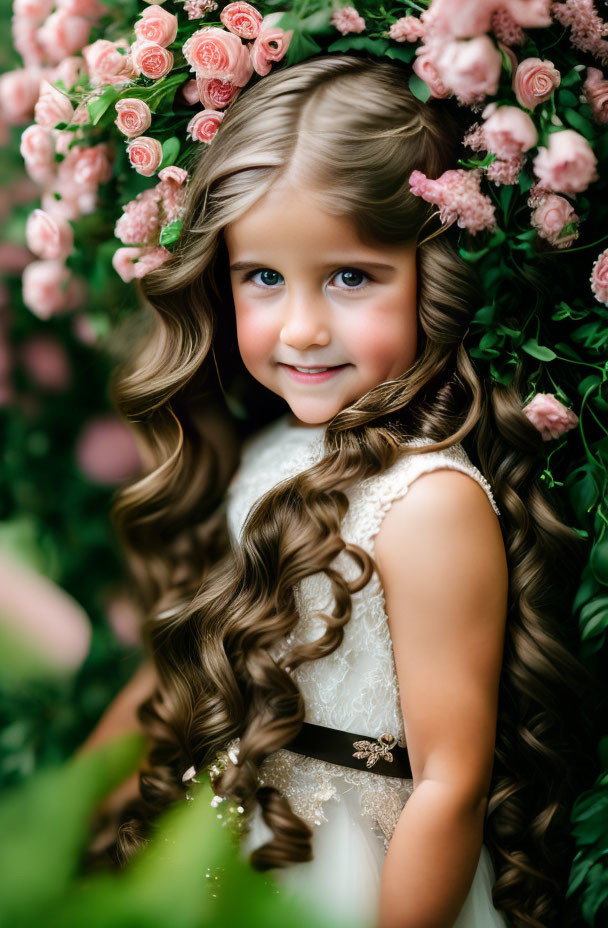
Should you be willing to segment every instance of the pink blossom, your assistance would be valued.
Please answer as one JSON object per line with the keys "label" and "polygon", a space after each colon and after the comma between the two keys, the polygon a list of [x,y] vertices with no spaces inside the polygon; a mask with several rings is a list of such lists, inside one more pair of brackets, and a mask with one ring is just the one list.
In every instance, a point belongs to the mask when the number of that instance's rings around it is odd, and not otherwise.
{"label": "pink blossom", "polygon": [[160,195],[157,191],[157,187],[140,192],[135,198],[123,206],[123,213],[116,222],[114,234],[124,245],[157,243],[160,232],[159,205]]}
{"label": "pink blossom", "polygon": [[[82,49],[82,53],[89,74],[91,85],[95,87],[128,83],[137,77],[138,73],[133,65],[130,48],[127,42],[122,39],[114,42],[103,39],[98,40]],[[121,47],[127,54],[120,54]]]}
{"label": "pink blossom", "polygon": [[192,105],[201,101],[198,86],[198,81],[207,80],[200,78],[187,80],[184,84],[181,85],[180,90],[184,100],[188,105]]}
{"label": "pink blossom", "polygon": [[156,189],[161,198],[164,220],[163,225],[181,218],[185,210],[186,196],[186,181],[188,177],[188,172],[175,166],[170,166],[160,171],[158,175],[160,182]]}
{"label": "pink blossom", "polygon": [[232,102],[239,94],[242,88],[229,81],[223,81],[217,78],[205,78],[197,77],[196,81],[197,91],[197,98],[203,105],[207,109],[213,109],[215,110],[224,108]]}
{"label": "pink blossom", "polygon": [[544,197],[534,210],[531,216],[531,225],[538,230],[538,235],[547,240],[551,244],[559,249],[569,247],[578,236],[580,231],[574,225],[579,221],[579,217],[568,200],[556,194],[549,194]]}
{"label": "pink blossom", "polygon": [[158,45],[165,47],[173,43],[177,35],[178,23],[177,17],[160,6],[149,6],[143,9],[140,19],[135,22],[134,30],[139,41],[149,41]]}
{"label": "pink blossom", "polygon": [[599,14],[595,8],[593,0],[566,0],[560,3],[554,2],[552,6],[552,12],[555,18],[565,27],[570,26],[570,41],[576,47],[597,57],[603,65],[608,64],[608,25]]}
{"label": "pink blossom", "polygon": [[96,0],[56,0],[56,6],[61,10],[72,15],[87,17],[93,20],[97,20],[106,14],[106,5]]}
{"label": "pink blossom", "polygon": [[138,98],[121,98],[116,102],[115,106],[118,116],[115,123],[120,132],[129,138],[133,138],[144,133],[148,129],[151,124],[152,116],[149,106],[146,102]]}
{"label": "pink blossom", "polygon": [[597,166],[597,159],[588,141],[577,132],[568,129],[549,134],[548,148],[541,145],[533,162],[534,171],[544,187],[553,191],[569,194],[582,192],[594,181],[598,179]]}
{"label": "pink blossom", "polygon": [[590,278],[592,292],[597,300],[608,305],[608,248],[599,254],[592,267],[592,272]]}
{"label": "pink blossom", "polygon": [[523,45],[525,41],[525,34],[522,28],[515,20],[506,7],[500,7],[494,10],[491,18],[490,29],[499,41],[510,47]]}
{"label": "pink blossom", "polygon": [[141,627],[142,617],[133,599],[125,593],[115,593],[107,600],[105,605],[106,617],[118,641],[127,646],[133,647],[142,645]]}
{"label": "pink blossom", "polygon": [[428,202],[439,206],[441,222],[450,224],[455,221],[460,228],[465,228],[473,234],[484,229],[496,229],[496,222],[494,207],[490,198],[480,192],[480,186],[482,171],[458,169],[445,171],[438,179],[428,179],[423,172],[416,170],[411,173],[409,180],[411,190],[414,195],[420,196]]}
{"label": "pink blossom", "polygon": [[253,6],[246,2],[233,2],[225,6],[220,15],[220,19],[223,25],[230,31],[234,33],[243,39],[248,40],[255,39],[259,33],[262,25],[263,18],[260,12]]}
{"label": "pink blossom", "polygon": [[57,83],[60,79],[67,90],[70,90],[80,77],[84,71],[84,62],[81,56],[69,56],[61,61],[53,70],[51,83]]}
{"label": "pink blossom", "polygon": [[23,365],[29,375],[39,386],[52,391],[64,391],[70,385],[72,378],[72,372],[68,356],[62,344],[54,337],[47,335],[37,335],[29,338],[21,347],[20,354]]}
{"label": "pink blossom", "polygon": [[215,135],[225,114],[214,110],[202,110],[195,114],[189,122],[186,129],[193,141],[197,141],[206,143],[210,143]]}
{"label": "pink blossom", "polygon": [[52,128],[61,122],[69,123],[74,113],[74,109],[66,94],[62,92],[47,81],[43,79],[40,85],[40,94],[34,109],[35,122],[46,128]]}
{"label": "pink blossom", "polygon": [[551,0],[506,0],[506,5],[510,14],[519,25],[525,28],[545,28],[551,25],[552,20],[551,15]]}
{"label": "pink blossom", "polygon": [[0,109],[8,122],[13,125],[19,125],[31,121],[35,105],[38,99],[41,82],[41,72],[31,68],[19,68],[6,72],[0,76]]}
{"label": "pink blossom", "polygon": [[36,20],[32,20],[17,16],[13,16],[11,23],[11,29],[13,44],[16,50],[23,60],[25,67],[40,67],[43,63],[45,59],[45,52],[37,36],[39,26]]}
{"label": "pink blossom", "polygon": [[478,36],[489,31],[492,15],[495,8],[500,4],[495,0],[435,0],[432,4],[434,16],[434,23],[433,30],[435,34],[440,34],[454,38],[465,38]]}
{"label": "pink blossom", "polygon": [[72,330],[76,338],[83,344],[89,346],[93,346],[98,340],[98,335],[86,314],[82,313],[76,313],[72,320]]}
{"label": "pink blossom", "polygon": [[346,6],[337,9],[333,14],[330,21],[341,34],[360,33],[365,30],[366,24],[364,19],[353,6]]}
{"label": "pink blossom", "polygon": [[43,209],[34,209],[29,215],[26,222],[25,232],[27,244],[30,250],[40,258],[49,259],[65,260],[73,248],[73,231],[68,221],[61,217],[48,215]]}
{"label": "pink blossom", "polygon": [[167,182],[176,184],[180,186],[184,184],[188,178],[188,171],[174,165],[170,165],[158,172],[158,176],[161,182]]}
{"label": "pink blossom", "polygon": [[602,124],[608,122],[608,82],[599,68],[588,67],[586,79],[583,85],[583,92],[592,111],[593,117],[597,123]]}
{"label": "pink blossom", "polygon": [[519,174],[526,158],[522,155],[503,159],[498,158],[487,167],[486,175],[489,180],[494,182],[496,186],[503,185],[514,185],[518,180]]}
{"label": "pink blossom", "polygon": [[[253,43],[243,44],[241,48],[241,53],[237,63],[231,83],[240,88],[244,87],[249,81],[253,73],[254,69],[253,51],[255,47],[261,48],[263,51],[263,46],[255,46],[259,41],[259,35]],[[201,79],[197,75],[197,82]]]}
{"label": "pink blossom", "polygon": [[389,32],[389,37],[395,41],[400,42],[417,42],[425,33],[425,27],[422,21],[416,16],[410,15],[399,18],[396,22],[391,25]]}
{"label": "pink blossom", "polygon": [[529,420],[541,434],[544,441],[558,438],[569,430],[577,426],[579,420],[577,415],[570,409],[566,407],[552,394],[537,393],[528,404],[523,407],[523,411]]}
{"label": "pink blossom", "polygon": [[118,248],[112,259],[112,264],[114,268],[124,282],[129,282],[135,278],[141,278],[167,261],[171,256],[171,252],[162,246],[145,248],[135,247]]}
{"label": "pink blossom", "polygon": [[72,16],[60,10],[51,14],[45,21],[38,31],[38,39],[43,47],[48,59],[54,64],[58,64],[62,59],[79,51],[85,46],[88,40],[92,25],[89,19],[78,16]]}
{"label": "pink blossom", "polygon": [[447,41],[437,59],[437,66],[441,80],[457,97],[462,103],[469,104],[482,101],[488,95],[493,95],[497,92],[502,66],[502,59],[500,53],[492,41],[486,34],[469,40]]}
{"label": "pink blossom", "polygon": [[115,485],[134,477],[141,471],[142,463],[133,434],[126,424],[113,415],[99,415],[89,421],[82,430],[77,441],[75,451],[76,460],[80,469],[86,477],[97,483]]}
{"label": "pink blossom", "polygon": [[41,23],[51,13],[53,6],[53,0],[13,0],[13,16],[30,20],[34,22]]}
{"label": "pink blossom", "polygon": [[414,73],[424,81],[428,85],[433,98],[444,98],[450,95],[450,90],[446,87],[441,78],[437,65],[437,50],[435,46],[431,44],[422,44],[416,48],[415,52],[416,56],[412,66]]}
{"label": "pink blossom", "polygon": [[213,0],[187,0],[184,4],[184,11],[187,12],[189,20],[200,19],[204,17],[209,11],[215,11],[218,7],[218,3]]}
{"label": "pink blossom", "polygon": [[483,127],[483,133],[486,144],[487,150],[496,154],[499,158],[508,159],[520,155],[537,144],[538,140],[538,133],[530,116],[517,107],[511,106],[501,106],[494,111],[486,121]]}
{"label": "pink blossom", "polygon": [[217,27],[203,27],[187,39],[183,46],[182,51],[191,68],[198,76],[208,78],[219,78],[223,80],[233,80],[241,59],[243,44],[240,38],[235,34]]}
{"label": "pink blossom", "polygon": [[24,304],[36,315],[42,319],[47,319],[56,314],[75,308],[75,302],[78,294],[71,271],[60,261],[54,260],[44,260],[30,262],[24,270],[22,277],[23,290],[22,295]]}
{"label": "pink blossom", "polygon": [[131,47],[131,53],[133,65],[138,74],[143,74],[150,79],[159,79],[166,75],[173,68],[174,56],[171,51],[156,43],[144,40],[133,43]]}
{"label": "pink blossom", "polygon": [[559,87],[561,80],[560,74],[551,61],[538,58],[526,58],[519,64],[513,76],[512,82],[516,97],[521,106],[531,110],[535,109],[537,105],[549,98],[555,88]]}
{"label": "pink blossom", "polygon": [[54,172],[54,145],[51,131],[37,124],[32,124],[22,132],[20,144],[20,152],[26,164],[41,167],[50,177]]}
{"label": "pink blossom", "polygon": [[293,34],[293,30],[285,31],[278,27],[265,27],[261,31],[255,41],[250,47],[251,62],[256,73],[263,76],[269,73],[271,69],[271,62],[281,60],[287,51]]}
{"label": "pink blossom", "polygon": [[156,172],[162,162],[163,155],[161,143],[156,139],[145,136],[140,136],[128,142],[127,147],[127,153],[131,164],[140,175],[147,176],[151,176]]}
{"label": "pink blossom", "polygon": [[487,145],[484,133],[484,126],[478,122],[476,122],[470,126],[463,138],[463,145],[470,148],[475,151],[487,151]]}
{"label": "pink blossom", "polygon": [[66,157],[59,167],[59,176],[66,181],[71,175],[72,183],[81,188],[81,193],[85,190],[95,190],[100,184],[108,182],[112,175],[113,152],[108,143],[103,143],[93,146],[71,148]]}

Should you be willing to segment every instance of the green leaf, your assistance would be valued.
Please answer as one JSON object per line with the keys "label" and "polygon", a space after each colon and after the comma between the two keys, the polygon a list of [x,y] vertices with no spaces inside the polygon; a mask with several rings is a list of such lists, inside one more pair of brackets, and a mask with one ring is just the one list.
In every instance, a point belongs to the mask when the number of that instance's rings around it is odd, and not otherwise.
{"label": "green leaf", "polygon": [[175,220],[168,224],[161,229],[160,237],[159,241],[160,245],[166,246],[173,243],[178,239],[182,229],[183,224],[181,220]]}
{"label": "green leaf", "polygon": [[578,83],[582,80],[581,76],[581,72],[574,69],[574,68],[561,78],[560,89],[573,86]]}
{"label": "green leaf", "polygon": [[521,346],[524,351],[533,357],[539,360],[548,362],[553,360],[558,356],[551,349],[544,346],[539,345],[536,339],[530,339]]}
{"label": "green leaf", "polygon": [[428,84],[416,74],[412,73],[409,78],[409,87],[415,97],[423,102],[427,102],[431,95],[431,90]]}
{"label": "green leaf", "polygon": [[89,113],[91,123],[96,126],[103,115],[110,106],[114,104],[119,97],[119,94],[114,86],[108,86],[101,95],[95,98],[87,103],[87,109]]}
{"label": "green leaf", "polygon": [[518,185],[521,193],[527,192],[531,187],[534,182],[534,178],[522,171],[518,178]]}
{"label": "green leaf", "polygon": [[321,49],[317,42],[309,35],[304,33],[299,29],[294,29],[292,38],[289,45],[285,61],[287,66],[298,63],[309,58],[321,51]]}
{"label": "green leaf", "polygon": [[165,140],[162,144],[162,149],[163,157],[159,170],[174,164],[179,154],[180,148],[180,140],[175,135]]}
{"label": "green leaf", "polygon": [[[593,575],[597,582],[605,586],[608,585],[608,537],[605,537],[602,541],[594,546],[591,552],[590,559],[590,567]],[[607,622],[608,620],[608,612],[607,614]]]}
{"label": "green leaf", "polygon": [[365,36],[355,35],[346,35],[331,44],[328,48],[328,52],[341,51],[347,51],[351,49],[361,50],[365,50],[375,55],[380,56],[384,55],[389,46],[388,40],[382,39],[373,39]]}
{"label": "green leaf", "polygon": [[415,56],[416,46],[412,45],[408,45],[405,47],[392,47],[388,48],[385,54],[385,57],[409,63],[413,58]]}
{"label": "green leaf", "polygon": [[563,112],[564,119],[577,131],[588,140],[592,140],[595,134],[592,124],[586,119],[576,110],[568,107]]}
{"label": "green leaf", "polygon": [[576,95],[572,91],[564,89],[559,91],[558,98],[559,105],[565,107],[577,107],[580,101]]}

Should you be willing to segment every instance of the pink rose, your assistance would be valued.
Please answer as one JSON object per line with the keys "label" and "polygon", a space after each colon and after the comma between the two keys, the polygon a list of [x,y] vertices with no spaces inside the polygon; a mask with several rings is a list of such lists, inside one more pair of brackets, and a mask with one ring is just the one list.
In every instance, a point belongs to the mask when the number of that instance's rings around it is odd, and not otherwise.
{"label": "pink rose", "polygon": [[180,185],[180,186],[184,184],[188,177],[188,171],[175,165],[171,165],[158,172],[158,177],[161,182],[171,182]]}
{"label": "pink rose", "polygon": [[587,67],[587,74],[586,79],[583,85],[583,92],[592,111],[593,117],[597,123],[603,124],[608,122],[608,80],[605,79],[603,73],[600,69],[592,67]]}
{"label": "pink rose", "polygon": [[161,143],[156,139],[145,136],[140,136],[130,141],[127,145],[127,153],[131,164],[139,174],[146,176],[150,176],[154,174],[162,162],[163,156]]}
{"label": "pink rose", "polygon": [[449,87],[462,103],[469,104],[482,101],[488,95],[493,95],[497,92],[502,66],[502,56],[487,34],[468,40],[448,41],[438,55],[437,66],[442,82]]}
{"label": "pink rose", "polygon": [[506,0],[506,4],[499,2],[495,5],[500,6],[506,5],[508,11],[514,20],[521,26],[525,28],[546,28],[552,24],[551,7],[551,0]]}
{"label": "pink rose", "polygon": [[40,94],[34,109],[35,122],[46,128],[52,128],[61,123],[69,123],[74,113],[74,109],[66,94],[62,92],[47,81],[43,79],[40,86]]}
{"label": "pink rose", "polygon": [[122,98],[116,102],[115,107],[119,117],[114,121],[120,132],[129,138],[132,138],[142,134],[151,126],[152,116],[149,106],[145,101],[137,98]]}
{"label": "pink rose", "polygon": [[512,82],[516,97],[520,105],[530,110],[534,110],[537,105],[550,97],[554,89],[560,85],[561,79],[560,74],[551,61],[533,57],[525,59],[519,64],[514,74]]}
{"label": "pink rose", "polygon": [[8,122],[13,125],[19,125],[31,121],[34,108],[39,96],[41,81],[41,73],[31,68],[19,68],[6,72],[0,76],[0,110]]}
{"label": "pink rose", "polygon": [[241,53],[235,69],[234,75],[231,82],[239,88],[244,87],[250,79],[254,70],[252,57],[250,53],[255,43],[243,44],[241,48]]}
{"label": "pink rose", "polygon": [[220,15],[220,19],[223,25],[231,32],[246,40],[255,39],[259,33],[262,25],[263,18],[259,11],[253,6],[246,2],[233,2],[225,6]]}
{"label": "pink rose", "polygon": [[457,38],[465,38],[478,36],[489,31],[492,15],[496,7],[500,5],[496,0],[434,0],[432,5],[434,14],[433,25],[434,33]]}
{"label": "pink rose", "polygon": [[240,38],[235,34],[216,27],[204,27],[197,31],[184,43],[182,51],[192,70],[199,76],[205,78],[219,78],[223,80],[233,81],[241,59],[243,44]]}
{"label": "pink rose", "polygon": [[30,250],[40,258],[49,259],[65,260],[73,248],[73,231],[68,221],[62,217],[52,216],[40,209],[34,209],[29,215],[26,222],[25,232],[27,244]]}
{"label": "pink rose", "polygon": [[60,79],[68,91],[72,88],[84,71],[84,62],[82,58],[77,56],[69,56],[61,61],[53,70],[51,83],[57,83]]}
{"label": "pink rose", "polygon": [[49,16],[53,7],[53,0],[13,0],[12,11],[15,17],[31,20],[35,22],[41,22]]}
{"label": "pink rose", "polygon": [[[122,39],[115,42],[102,39],[98,40],[82,49],[82,53],[89,74],[91,85],[95,87],[126,83],[137,77],[138,72],[134,68],[128,43]],[[127,54],[121,54],[120,49],[126,50]]]}
{"label": "pink rose", "polygon": [[107,13],[106,5],[95,0],[57,0],[56,6],[63,11],[72,15],[87,17],[96,21]]}
{"label": "pink rose", "polygon": [[47,57],[53,64],[57,64],[64,58],[82,49],[87,43],[92,26],[92,22],[84,17],[68,15],[60,10],[51,14],[45,21],[38,31],[37,36],[46,53]]}
{"label": "pink rose", "polygon": [[124,282],[129,282],[135,278],[139,279],[166,262],[171,256],[171,252],[162,246],[157,247],[132,247],[118,248],[112,259],[112,264],[114,268]]}
{"label": "pink rose", "polygon": [[112,175],[112,163],[113,155],[112,150],[106,142],[94,146],[74,148],[68,152],[68,156],[61,164],[59,170],[63,178],[71,171],[73,183],[82,189],[95,190],[99,184],[107,183]]}
{"label": "pink rose", "polygon": [[37,37],[38,28],[39,28],[37,21],[23,18],[14,15],[11,22],[11,29],[13,44],[16,50],[22,58],[25,67],[41,67],[45,60],[45,52]]}
{"label": "pink rose", "polygon": [[292,38],[293,30],[285,31],[278,27],[268,27],[262,29],[250,48],[251,62],[256,73],[262,76],[268,74],[271,68],[271,62],[280,61],[286,53]]}
{"label": "pink rose", "polygon": [[165,47],[173,43],[176,37],[178,26],[178,21],[176,16],[159,6],[148,6],[142,11],[141,18],[134,24],[134,30],[139,41],[149,41],[158,45]]}
{"label": "pink rose", "polygon": [[92,419],[85,425],[78,438],[75,450],[76,460],[81,471],[94,482],[105,484],[119,484],[135,476],[141,471],[142,463],[132,431],[119,419],[113,415],[101,415]]}
{"label": "pink rose", "polygon": [[63,391],[69,386],[72,378],[72,373],[68,356],[63,346],[56,338],[46,335],[31,336],[21,347],[21,360],[28,374],[41,387],[54,391]]}
{"label": "pink rose", "polygon": [[134,67],[138,74],[143,74],[147,77],[153,79],[159,79],[166,75],[172,69],[174,61],[173,53],[167,49],[153,42],[145,41],[137,41],[131,47],[132,61]]}
{"label": "pink rose", "polygon": [[541,434],[544,441],[555,439],[574,427],[578,424],[578,416],[570,409],[564,406],[554,395],[538,393],[532,399],[523,409],[525,415]]}
{"label": "pink rose", "polygon": [[538,230],[538,234],[549,241],[549,243],[558,248],[568,248],[578,236],[579,232],[575,225],[579,218],[570,202],[563,197],[556,194],[549,194],[544,197],[531,215],[531,225]]}
{"label": "pink rose", "polygon": [[215,110],[224,108],[236,98],[242,89],[229,81],[223,81],[217,78],[203,78],[197,77],[196,81],[198,98],[205,108]]}
{"label": "pink rose", "polygon": [[122,214],[118,219],[115,225],[114,234],[124,245],[157,244],[160,231],[159,204],[160,194],[157,189],[159,185],[155,188],[149,188],[137,194],[135,198],[124,205]]}
{"label": "pink rose", "polygon": [[353,6],[346,6],[337,8],[333,13],[329,22],[343,35],[354,33],[360,33],[365,30],[366,24],[364,19]]}
{"label": "pink rose", "polygon": [[416,75],[428,85],[433,98],[445,98],[451,93],[441,80],[436,63],[436,50],[434,46],[423,44],[416,48],[416,57],[412,65],[412,69]]}
{"label": "pink rose", "polygon": [[597,258],[593,265],[590,279],[592,292],[597,300],[608,305],[608,249],[605,249]]}
{"label": "pink rose", "polygon": [[54,145],[51,131],[37,124],[32,124],[25,129],[21,135],[20,148],[20,152],[25,161],[34,164],[42,166],[51,172],[54,166]]}
{"label": "pink rose", "polygon": [[594,181],[598,179],[596,167],[597,159],[588,141],[577,132],[568,129],[549,134],[548,148],[541,146],[533,163],[535,173],[544,187],[548,190],[569,194],[582,192]]}
{"label": "pink rose", "polygon": [[413,15],[400,17],[396,22],[391,25],[389,32],[389,37],[395,41],[400,42],[415,42],[423,36],[425,32],[425,27],[419,18]]}
{"label": "pink rose", "polygon": [[185,102],[189,105],[201,102],[197,82],[199,80],[205,80],[197,78],[188,80],[183,84],[181,86],[180,91]]}
{"label": "pink rose", "polygon": [[225,113],[206,109],[195,114],[189,122],[186,129],[193,141],[197,141],[206,143],[210,143],[218,129]]}
{"label": "pink rose", "polygon": [[22,297],[25,304],[35,315],[42,319],[47,319],[56,314],[75,308],[77,297],[79,293],[71,272],[61,261],[53,260],[31,261],[24,270],[22,277],[22,284],[23,288]]}
{"label": "pink rose", "polygon": [[503,106],[496,109],[483,125],[483,133],[488,151],[495,153],[500,158],[508,159],[519,155],[536,145],[538,141],[538,133],[530,116],[517,107],[511,106]]}

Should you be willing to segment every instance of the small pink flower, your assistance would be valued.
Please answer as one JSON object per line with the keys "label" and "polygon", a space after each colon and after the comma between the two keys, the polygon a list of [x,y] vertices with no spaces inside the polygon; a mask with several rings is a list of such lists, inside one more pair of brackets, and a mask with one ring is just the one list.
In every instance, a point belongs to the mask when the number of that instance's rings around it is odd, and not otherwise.
{"label": "small pink flower", "polygon": [[63,11],[73,15],[81,16],[96,20],[105,15],[107,11],[105,4],[94,0],[56,0],[56,6]]}
{"label": "small pink flower", "polygon": [[525,34],[522,28],[515,20],[506,7],[500,7],[493,12],[490,25],[490,29],[494,34],[499,42],[501,42],[508,47],[524,45],[525,39]]}
{"label": "small pink flower", "polygon": [[[139,75],[132,62],[130,48],[127,42],[122,39],[115,42],[102,39],[98,40],[82,49],[82,53],[90,79],[91,84],[94,88],[109,85],[127,84]],[[123,49],[127,54],[122,54],[118,49]]]}
{"label": "small pink flower", "polygon": [[538,133],[530,116],[518,107],[510,106],[503,106],[496,109],[486,121],[483,127],[483,133],[487,146],[487,150],[494,153],[500,158],[507,159],[517,156],[537,145],[538,139]]}
{"label": "small pink flower", "polygon": [[113,155],[112,150],[106,142],[97,145],[71,149],[66,159],[60,164],[59,173],[63,179],[68,179],[70,171],[72,183],[77,185],[80,189],[80,193],[86,190],[96,190],[99,185],[108,182],[112,175]]}
{"label": "small pink flower", "polygon": [[[508,11],[515,21],[521,26],[525,28],[545,28],[551,25],[552,21],[552,8],[557,4],[552,4],[552,0],[506,0],[506,4]],[[499,2],[496,6],[501,6],[504,4]]]}
{"label": "small pink flower", "polygon": [[69,123],[74,113],[74,109],[68,97],[50,83],[43,79],[40,85],[40,94],[34,109],[35,122],[46,128],[52,128],[61,122]]}
{"label": "small pink flower", "polygon": [[225,6],[220,15],[220,19],[223,25],[229,30],[245,40],[255,39],[259,33],[262,25],[263,18],[260,12],[253,6],[246,2],[233,2]]}
{"label": "small pink flower", "polygon": [[206,80],[201,78],[190,79],[180,86],[180,91],[184,100],[188,105],[192,105],[201,101],[197,83],[198,80]]}
{"label": "small pink flower", "polygon": [[603,73],[600,69],[592,67],[587,67],[587,74],[586,79],[583,85],[583,92],[592,111],[593,117],[597,123],[604,124],[608,122],[608,80],[605,79]]}
{"label": "small pink flower", "polygon": [[365,20],[353,6],[347,6],[338,9],[334,12],[330,20],[336,29],[344,35],[351,33],[360,33],[364,31],[366,27]]}
{"label": "small pink flower", "polygon": [[494,182],[496,186],[503,185],[513,185],[517,183],[520,172],[524,164],[525,158],[522,154],[521,156],[514,156],[503,160],[498,158],[487,167],[486,175],[489,180]]}
{"label": "small pink flower", "polygon": [[241,58],[243,44],[240,38],[233,33],[217,27],[203,27],[187,39],[183,46],[182,51],[191,68],[198,76],[206,78],[219,78],[223,80],[233,80]]}
{"label": "small pink flower", "polygon": [[203,78],[197,77],[196,81],[197,91],[197,98],[203,105],[207,109],[222,109],[229,105],[239,94],[242,88],[229,81],[223,81],[217,78]]}
{"label": "small pink flower", "polygon": [[53,64],[58,64],[62,59],[79,51],[85,46],[88,40],[93,23],[89,19],[79,16],[73,16],[59,9],[48,17],[38,31],[37,36],[39,41],[43,47],[47,57]]}
{"label": "small pink flower", "polygon": [[49,16],[53,7],[53,0],[13,0],[13,15],[16,17],[31,20],[35,22],[41,22]]}
{"label": "small pink flower", "polygon": [[71,271],[61,261],[51,260],[44,260],[30,262],[23,271],[22,280],[23,289],[22,296],[24,304],[37,316],[42,319],[47,319],[58,313],[64,312],[75,307],[78,294]]}
{"label": "small pink flower", "polygon": [[487,95],[493,95],[497,92],[502,66],[502,56],[488,35],[481,35],[471,39],[448,41],[438,55],[436,62],[441,80],[457,97],[464,105],[483,101]]}
{"label": "small pink flower", "polygon": [[208,12],[215,11],[218,7],[218,3],[213,0],[187,0],[184,4],[184,11],[187,12],[189,20],[200,19],[204,17]]}
{"label": "small pink flower", "polygon": [[425,26],[419,18],[412,15],[400,17],[396,22],[391,25],[389,32],[389,37],[395,41],[400,42],[416,42],[425,34]]}
{"label": "small pink flower", "polygon": [[594,0],[566,0],[562,3],[554,2],[552,6],[553,16],[565,27],[570,27],[569,38],[572,45],[596,57],[603,64],[608,63],[608,41],[606,37],[606,23],[595,7]]}
{"label": "small pink flower", "polygon": [[84,70],[84,62],[81,56],[69,56],[61,61],[52,71],[52,78],[51,83],[56,83],[61,80],[68,92],[81,76]]}
{"label": "small pink flower", "polygon": [[174,183],[181,186],[185,183],[188,178],[188,171],[175,165],[171,165],[158,172],[159,181]]}
{"label": "small pink flower", "polygon": [[162,162],[163,155],[161,143],[156,139],[145,136],[140,136],[128,142],[127,147],[127,153],[131,164],[139,174],[146,176],[150,176],[154,174]]}
{"label": "small pink flower", "polygon": [[536,106],[550,97],[554,89],[560,86],[561,78],[560,74],[551,61],[533,57],[524,59],[518,66],[513,76],[512,84],[519,105],[533,111]]}
{"label": "small pink flower", "polygon": [[31,121],[35,105],[39,96],[41,81],[41,72],[28,68],[19,68],[6,72],[0,76],[0,110],[8,122],[13,125],[20,125]]}
{"label": "small pink flower", "polygon": [[34,209],[29,215],[26,222],[25,231],[27,244],[30,250],[40,258],[54,260],[65,260],[73,248],[73,229],[67,220],[61,217],[48,215],[43,209]]}
{"label": "small pink flower", "polygon": [[52,391],[64,391],[70,385],[72,378],[72,372],[68,356],[63,346],[56,338],[46,335],[37,335],[29,338],[21,347],[20,355],[23,365],[30,376],[39,386]]}
{"label": "small pink flower", "polygon": [[146,102],[138,98],[122,98],[117,101],[115,106],[118,116],[115,123],[120,132],[129,138],[133,138],[144,133],[148,129],[151,124],[152,116],[149,106]]}
{"label": "small pink flower", "polygon": [[411,192],[428,202],[439,206],[440,219],[443,224],[452,224],[455,220],[460,228],[465,228],[473,234],[485,229],[496,229],[496,221],[494,207],[490,198],[480,192],[481,170],[454,169],[445,171],[438,179],[429,179],[422,171],[414,170],[409,177]]}
{"label": "small pink flower", "polygon": [[112,259],[112,265],[124,282],[129,282],[135,278],[139,279],[166,262],[171,256],[171,252],[165,248],[160,246],[146,248],[130,247],[118,248]]}
{"label": "small pink flower", "polygon": [[133,65],[138,74],[143,74],[150,79],[160,79],[173,69],[174,57],[172,52],[156,43],[143,40],[135,42],[131,47],[131,53]]}
{"label": "small pink flower", "polygon": [[537,393],[528,404],[523,407],[523,412],[540,433],[544,441],[555,439],[577,426],[579,420],[577,415],[570,409],[566,407],[552,394]]}
{"label": "small pink flower", "polygon": [[51,131],[37,124],[32,124],[25,129],[21,135],[20,148],[20,152],[25,161],[30,163],[44,166],[48,169],[52,169],[54,164],[54,145]]}
{"label": "small pink flower", "polygon": [[148,188],[140,193],[132,200],[123,206],[123,212],[115,224],[114,234],[124,245],[157,244],[160,231],[159,206],[160,195],[155,188]]}
{"label": "small pink flower", "polygon": [[534,210],[531,216],[531,225],[538,230],[539,235],[557,248],[568,248],[578,236],[579,232],[575,225],[579,220],[579,216],[575,212],[573,207],[567,199],[556,194],[549,194],[544,197]]}
{"label": "small pink flower", "polygon": [[574,130],[563,130],[550,134],[548,148],[540,146],[536,157],[533,162],[535,174],[546,188],[556,192],[569,194],[582,192],[594,181],[598,179],[597,166],[597,159],[588,141]]}
{"label": "small pink flower", "polygon": [[278,27],[271,26],[262,29],[254,42],[250,47],[251,61],[257,74],[263,76],[269,73],[271,68],[271,62],[280,61],[286,53],[292,38],[293,30],[284,30]]}
{"label": "small pink flower", "polygon": [[81,471],[92,481],[103,484],[119,484],[135,476],[141,471],[142,463],[133,434],[126,424],[113,415],[100,415],[88,421],[81,432],[77,441],[75,450],[76,460]]}
{"label": "small pink flower", "polygon": [[440,76],[436,61],[437,55],[437,49],[432,45],[427,45],[423,44],[416,48],[416,57],[413,63],[412,68],[415,74],[423,80],[429,86],[432,98],[444,98],[450,96],[450,91],[443,82]]}
{"label": "small pink flower", "polygon": [[592,267],[592,273],[590,279],[592,292],[597,300],[608,305],[608,248],[598,255],[598,256]]}
{"label": "small pink flower", "polygon": [[210,143],[215,135],[225,114],[221,112],[206,109],[195,114],[189,122],[186,129],[193,141],[197,141],[206,143]]}
{"label": "small pink flower", "polygon": [[173,43],[177,35],[178,23],[177,17],[160,6],[149,6],[143,9],[140,19],[135,22],[134,29],[138,40],[151,42],[161,46],[166,47]]}
{"label": "small pink flower", "polygon": [[480,35],[489,31],[492,15],[495,8],[500,4],[495,0],[435,0],[432,4],[434,17],[433,22],[433,33],[454,38],[467,38]]}
{"label": "small pink flower", "polygon": [[32,20],[17,16],[13,16],[11,23],[11,27],[12,39],[15,49],[21,57],[26,68],[35,67],[33,68],[41,67],[45,61],[46,56],[43,48],[37,36],[39,26],[37,20]]}

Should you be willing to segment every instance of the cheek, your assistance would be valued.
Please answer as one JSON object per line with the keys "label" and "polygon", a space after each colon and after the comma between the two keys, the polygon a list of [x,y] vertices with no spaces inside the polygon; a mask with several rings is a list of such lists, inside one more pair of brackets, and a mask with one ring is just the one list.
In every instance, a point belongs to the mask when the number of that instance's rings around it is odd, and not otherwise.
{"label": "cheek", "polygon": [[255,307],[249,307],[245,301],[235,302],[237,338],[239,350],[244,363],[249,368],[268,361],[276,344],[276,334],[268,316]]}
{"label": "cheek", "polygon": [[360,365],[368,369],[370,373],[384,378],[389,370],[396,368],[404,368],[411,364],[415,355],[417,342],[417,320],[415,307],[398,302],[391,306],[385,304],[380,311],[374,312],[360,320],[358,326],[351,326],[348,335],[348,342],[354,355],[358,356]]}

